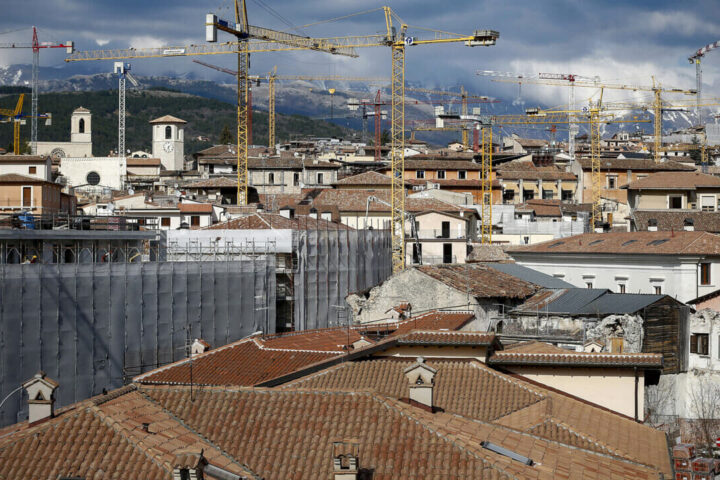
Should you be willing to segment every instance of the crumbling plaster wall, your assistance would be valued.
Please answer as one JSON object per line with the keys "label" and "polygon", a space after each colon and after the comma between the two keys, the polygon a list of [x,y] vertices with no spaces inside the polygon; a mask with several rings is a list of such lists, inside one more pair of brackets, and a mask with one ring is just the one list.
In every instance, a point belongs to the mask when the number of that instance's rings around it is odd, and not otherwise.
{"label": "crumbling plaster wall", "polygon": [[497,315],[498,307],[491,302],[480,302],[475,298],[455,289],[420,272],[415,269],[408,269],[391,277],[367,291],[351,294],[345,299],[351,307],[354,323],[368,323],[391,319],[390,308],[406,302],[411,305],[413,316],[435,309],[450,310],[469,310],[474,312],[476,319],[474,324],[465,328],[477,331],[486,331],[489,324],[489,317]]}

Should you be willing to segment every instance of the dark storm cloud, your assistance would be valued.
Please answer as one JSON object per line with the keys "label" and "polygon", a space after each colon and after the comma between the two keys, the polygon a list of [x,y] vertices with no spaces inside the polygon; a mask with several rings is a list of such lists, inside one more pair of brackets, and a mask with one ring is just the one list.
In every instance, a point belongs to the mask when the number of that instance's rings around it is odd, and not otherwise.
{"label": "dark storm cloud", "polygon": [[[666,80],[691,85],[695,72],[686,59],[695,49],[720,38],[720,2],[711,0],[683,1],[598,1],[550,0],[488,1],[453,0],[447,1],[397,0],[392,2],[393,9],[409,24],[462,33],[487,28],[499,30],[501,35],[496,47],[471,49],[460,45],[418,47],[407,51],[407,78],[445,85],[457,83],[485,87],[489,83],[473,74],[478,69],[525,71],[567,71],[616,78],[641,77],[645,84],[653,73]],[[72,38],[79,49],[116,48],[204,42],[204,14],[213,11],[229,18],[233,13],[227,0],[208,2],[185,0],[123,0],[26,0],[19,2],[4,1],[0,23],[0,33],[36,23],[43,38],[61,41]],[[253,55],[252,68],[259,73],[276,66],[286,73],[326,73],[362,75],[388,75],[390,53],[384,48],[360,50],[361,58],[353,60],[314,53]],[[293,31],[284,19],[296,26],[380,7],[379,3],[339,0],[249,0],[248,7],[251,23],[281,30]],[[382,11],[303,29],[304,34],[314,36],[353,35],[380,33],[385,29]],[[218,74],[193,64],[187,58],[158,61],[136,61],[134,68],[145,74],[173,71],[217,78]],[[720,56],[707,58],[705,70],[708,84],[715,84],[714,75],[720,74]],[[0,50],[0,63],[29,63],[29,56]],[[0,35],[0,42],[29,40],[27,31]],[[59,53],[43,55],[43,65],[61,64],[63,56]],[[214,56],[206,60],[231,67],[232,59],[227,56]]]}

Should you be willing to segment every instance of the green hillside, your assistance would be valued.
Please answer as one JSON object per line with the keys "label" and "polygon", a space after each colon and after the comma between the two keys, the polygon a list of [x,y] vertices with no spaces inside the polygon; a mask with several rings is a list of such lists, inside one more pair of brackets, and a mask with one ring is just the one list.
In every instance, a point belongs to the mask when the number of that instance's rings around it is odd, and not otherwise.
{"label": "green hillside", "polygon": [[[126,147],[133,150],[151,150],[151,130],[148,121],[168,114],[187,120],[185,132],[185,153],[190,154],[217,143],[224,126],[228,126],[231,132],[235,132],[236,118],[235,106],[221,101],[208,99],[165,89],[157,89],[127,92],[126,105]],[[44,120],[38,121],[38,141],[69,141],[70,131],[70,115],[75,108],[82,106],[92,111],[93,154],[102,157],[117,147],[117,121],[118,97],[117,90],[85,92],[68,92],[41,94],[39,98],[39,112],[52,112],[52,126],[44,126]],[[354,131],[330,123],[295,115],[278,115],[276,117],[276,141],[284,141],[298,135],[335,136],[349,138]],[[268,117],[266,112],[253,111],[253,144],[267,145]],[[0,124],[0,147],[7,148],[12,146],[12,126],[8,123]],[[17,95],[0,95],[0,109],[13,109],[17,101]],[[30,120],[21,129],[21,140],[26,141],[30,136]],[[26,94],[23,112],[30,113],[30,96]],[[196,137],[208,137],[211,141],[199,141]]]}

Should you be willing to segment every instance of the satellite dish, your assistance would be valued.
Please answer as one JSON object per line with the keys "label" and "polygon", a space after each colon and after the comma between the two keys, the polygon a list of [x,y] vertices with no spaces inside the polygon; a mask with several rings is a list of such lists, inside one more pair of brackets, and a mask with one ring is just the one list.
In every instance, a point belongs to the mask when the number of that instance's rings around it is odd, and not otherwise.
{"label": "satellite dish", "polygon": [[130,188],[129,190],[128,188],[128,194],[130,195],[134,195],[135,191],[134,193],[134,189]]}

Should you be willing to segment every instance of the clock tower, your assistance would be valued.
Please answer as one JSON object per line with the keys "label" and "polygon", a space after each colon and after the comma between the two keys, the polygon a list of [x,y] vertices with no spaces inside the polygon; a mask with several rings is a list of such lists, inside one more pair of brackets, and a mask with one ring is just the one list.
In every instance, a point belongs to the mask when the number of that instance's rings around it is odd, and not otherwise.
{"label": "clock tower", "polygon": [[152,156],[160,159],[163,168],[167,170],[183,170],[184,166],[184,126],[187,122],[178,118],[168,115],[150,121],[152,128]]}

